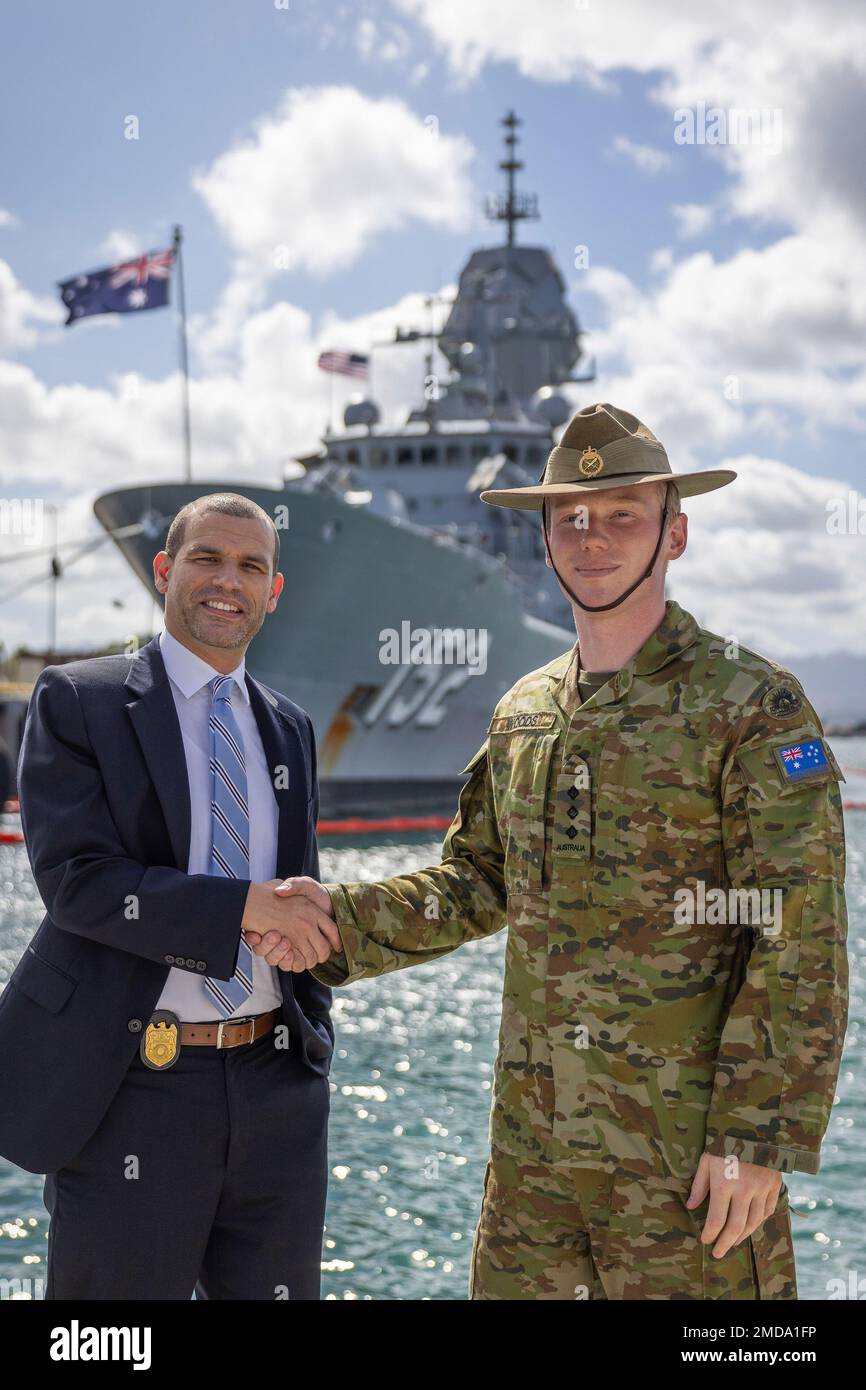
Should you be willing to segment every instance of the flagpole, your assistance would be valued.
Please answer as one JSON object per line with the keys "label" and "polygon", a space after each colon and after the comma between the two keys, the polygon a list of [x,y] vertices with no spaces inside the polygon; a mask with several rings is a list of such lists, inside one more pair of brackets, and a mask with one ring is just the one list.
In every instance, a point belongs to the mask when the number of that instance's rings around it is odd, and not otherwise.
{"label": "flagpole", "polygon": [[182,229],[180,225],[174,225],[174,246],[178,275],[178,292],[180,315],[180,358],[182,378],[182,395],[185,471],[186,482],[192,480],[188,356],[185,293],[182,254]]}

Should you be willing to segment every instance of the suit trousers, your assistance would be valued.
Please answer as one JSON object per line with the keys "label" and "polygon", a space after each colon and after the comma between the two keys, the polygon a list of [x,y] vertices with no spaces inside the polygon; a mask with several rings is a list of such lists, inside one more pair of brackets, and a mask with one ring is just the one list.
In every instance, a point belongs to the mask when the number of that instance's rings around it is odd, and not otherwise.
{"label": "suit trousers", "polygon": [[194,1292],[197,1299],[319,1300],[322,1241],[327,1188],[327,1130],[330,1105],[329,1081],[306,1067],[296,1051],[277,1048],[274,1031],[250,1044],[228,1049],[187,1046],[170,1069],[153,1071],[136,1056],[100,1125],[73,1161],[45,1177],[43,1195],[50,1215],[46,1299],[190,1300]]}

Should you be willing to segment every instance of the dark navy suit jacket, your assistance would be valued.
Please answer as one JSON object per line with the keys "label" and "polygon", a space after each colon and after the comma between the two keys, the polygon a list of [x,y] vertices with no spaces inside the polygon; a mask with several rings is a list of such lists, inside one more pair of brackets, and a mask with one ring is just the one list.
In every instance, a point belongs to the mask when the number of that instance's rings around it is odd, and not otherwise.
{"label": "dark navy suit jacket", "polygon": [[[95,1131],[125,1076],[172,965],[202,975],[230,979],[235,968],[248,881],[186,874],[190,839],[190,800],[182,733],[156,638],[132,657],[110,656],[44,668],[36,682],[29,705],[18,767],[20,809],[27,851],[46,914],[0,997],[0,1154],[29,1172],[53,1172],[74,1158]],[[269,767],[288,769],[274,787],[279,808],[276,876],[320,875],[315,832],[319,802],[314,735],[310,719],[301,708],[246,674],[246,684]],[[331,991],[306,972],[277,971],[283,996],[282,1017],[290,1032],[289,1048],[313,1071],[327,1077],[332,1056]]]}

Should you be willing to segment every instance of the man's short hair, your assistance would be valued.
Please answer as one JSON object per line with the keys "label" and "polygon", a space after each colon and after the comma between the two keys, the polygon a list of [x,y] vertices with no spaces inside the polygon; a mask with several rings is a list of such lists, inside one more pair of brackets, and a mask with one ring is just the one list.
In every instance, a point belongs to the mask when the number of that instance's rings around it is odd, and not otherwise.
{"label": "man's short hair", "polygon": [[[680,514],[681,508],[681,501],[678,489],[675,483],[671,482],[668,486],[668,521]],[[660,513],[664,503],[664,481],[657,484],[660,507]]]}
{"label": "man's short hair", "polygon": [[278,531],[271,516],[253,500],[241,495],[232,493],[204,495],[188,503],[177,513],[169,528],[165,544],[166,552],[173,561],[184,542],[187,523],[192,516],[215,512],[235,517],[261,519],[270,525],[274,539],[274,550],[273,573],[277,572],[279,564],[280,543]]}

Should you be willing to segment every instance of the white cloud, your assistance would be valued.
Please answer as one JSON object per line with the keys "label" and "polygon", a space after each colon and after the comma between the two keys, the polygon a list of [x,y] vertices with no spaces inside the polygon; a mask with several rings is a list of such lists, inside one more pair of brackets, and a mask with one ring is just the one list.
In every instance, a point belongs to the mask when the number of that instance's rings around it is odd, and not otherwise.
{"label": "white cloud", "polygon": [[653,273],[657,274],[669,271],[672,267],[674,263],[674,256],[673,249],[669,246],[657,248],[650,253],[649,262],[650,268]]}
{"label": "white cloud", "polygon": [[825,426],[866,426],[866,364],[862,348],[866,333],[866,254],[830,241],[817,243],[803,236],[791,236],[758,250],[745,250],[722,262],[703,250],[677,262],[659,252],[652,266],[662,279],[645,292],[623,274],[602,267],[588,271],[586,287],[602,300],[608,324],[592,333],[591,351],[598,356],[609,400],[627,400],[652,428],[661,420],[682,449],[726,447],[736,438],[745,439],[758,427],[774,431],[781,446],[795,428],[817,442]]}
{"label": "white cloud", "polygon": [[707,205],[692,203],[674,205],[672,209],[678,224],[678,233],[681,238],[686,239],[699,236],[709,229],[713,221],[713,209]]}
{"label": "white cloud", "polygon": [[[426,330],[430,322],[424,294],[419,292],[352,319],[326,313],[315,328],[307,312],[284,301],[248,316],[239,329],[237,362],[230,371],[191,380],[193,476],[278,485],[287,460],[317,447],[332,405],[334,425],[340,427],[343,407],[353,394],[370,392],[380,406],[384,422],[402,423],[410,407],[420,403],[426,343],[374,348],[374,344],[392,339],[395,328]],[[92,515],[92,501],[98,494],[129,481],[177,479],[182,475],[180,384],[177,373],[156,381],[130,373],[114,376],[106,389],[74,385],[46,386],[26,365],[0,360],[0,496],[30,495],[59,505],[61,540],[102,534]],[[148,598],[115,551],[104,546],[72,566],[61,584],[60,629],[64,648],[90,648],[94,633],[121,637],[149,626]],[[0,627],[7,650],[25,642],[44,642],[46,587],[40,587],[0,608]],[[370,383],[321,373],[315,363],[324,346],[372,352],[373,374]],[[15,581],[42,572],[24,540],[4,536],[4,546],[21,551],[21,566],[5,566],[0,574],[0,598]],[[439,293],[448,301],[457,287],[446,284]]]}
{"label": "white cloud", "polygon": [[0,208],[0,228],[5,227],[13,227],[19,225],[19,220],[7,209]]}
{"label": "white cloud", "polygon": [[[703,158],[723,165],[728,183],[711,207],[687,202],[673,208],[681,239],[704,234],[715,219],[751,218],[791,229],[773,243],[719,260],[707,252],[677,261],[669,247],[656,248],[649,261],[654,280],[646,292],[613,269],[596,266],[585,282],[602,300],[608,322],[593,332],[590,350],[597,356],[607,399],[627,401],[688,460],[739,444],[746,447],[757,429],[782,452],[795,434],[819,450],[826,427],[862,430],[866,424],[866,168],[859,145],[866,112],[866,11],[843,0],[830,0],[819,8],[799,0],[769,0],[759,7],[737,0],[722,8],[619,0],[616,24],[605,6],[578,8],[542,0],[529,9],[518,1],[396,0],[397,7],[425,24],[460,77],[479,72],[485,64],[511,62],[525,75],[544,82],[612,83],[623,69],[648,77],[647,96],[670,113],[673,160]],[[673,141],[676,109],[778,112],[782,138],[778,148],[744,142],[684,151]]]}
{"label": "white cloud", "polygon": [[846,649],[866,654],[866,637],[862,622],[862,594],[866,585],[866,552],[861,535],[832,535],[828,530],[828,503],[847,498],[850,485],[838,479],[812,477],[778,460],[748,454],[720,458],[718,466],[733,468],[739,477],[717,492],[682,501],[691,526],[686,554],[669,569],[670,591],[711,630],[736,637],[741,644],[778,658],[799,653],[821,654]]}
{"label": "white cloud", "polygon": [[[336,346],[353,351],[368,352],[373,344],[381,344],[373,351],[371,381],[366,383],[336,378],[336,399],[341,409],[349,397],[360,390],[373,396],[381,410],[383,422],[398,425],[403,423],[409,408],[421,404],[425,355],[428,345],[425,339],[412,343],[391,344],[395,328],[427,332],[431,324],[423,293],[409,293],[393,305],[347,320],[332,314],[324,316],[319,328],[319,345],[323,347]],[[434,355],[434,368],[447,380],[449,369],[447,363],[437,350]],[[456,284],[442,286],[436,297],[449,302],[456,294]],[[436,309],[435,328],[440,328],[448,309]]]}
{"label": "white cloud", "polygon": [[[638,0],[620,0],[613,17],[609,6],[564,4],[557,0],[535,0],[531,8],[521,0],[415,0],[394,0],[396,8],[425,25],[448,59],[454,71],[464,77],[475,77],[486,64],[511,61],[525,77],[563,84],[577,78],[602,80],[619,67],[647,73],[696,62],[707,42],[742,34],[744,42],[769,35],[766,14],[779,0],[767,0],[758,10],[746,0],[732,0],[723,10],[706,6],[684,7],[679,0],[659,0],[651,7]],[[789,18],[794,5],[783,7]]]}
{"label": "white cloud", "polygon": [[103,239],[98,248],[98,252],[109,264],[117,264],[142,254],[144,249],[140,239],[137,235],[124,229],[114,229]]}
{"label": "white cloud", "polygon": [[[326,423],[331,398],[336,420],[349,397],[371,388],[385,419],[400,422],[421,397],[424,342],[407,346],[373,347],[392,338],[395,327],[426,329],[430,320],[423,293],[412,293],[393,304],[350,319],[326,313],[315,330],[308,312],[283,301],[246,318],[239,333],[237,363],[231,372],[191,378],[191,407],[194,465],[211,476],[279,481],[285,460],[316,445]],[[163,479],[178,476],[181,463],[180,428],[180,383],[177,373],[155,381],[129,372],[113,377],[108,389],[72,385],[46,386],[27,365],[0,360],[0,486],[13,487],[23,478],[39,479],[39,487],[77,492],[83,479],[97,492],[114,484],[119,477]],[[372,353],[373,376],[370,384],[321,372],[316,365],[320,350],[332,347]],[[440,292],[449,299],[456,290],[451,284]]]}
{"label": "white cloud", "polygon": [[670,111],[672,152],[675,109],[686,106],[781,111],[784,136],[778,153],[749,143],[707,147],[707,157],[723,160],[736,178],[730,200],[733,212],[785,221],[803,229],[839,219],[862,228],[866,218],[866,171],[860,135],[866,116],[866,10],[850,0],[826,0],[819,6],[808,0],[730,0],[725,6],[683,5],[680,0],[659,0],[650,7],[641,0],[619,0],[614,23],[610,8],[593,3],[581,8],[554,0],[473,0],[393,0],[397,8],[425,25],[458,76],[468,79],[488,64],[512,62],[523,75],[552,84],[581,80],[590,85],[610,84],[617,70],[661,77],[651,92],[655,100]]}
{"label": "white cloud", "polygon": [[[826,527],[826,501],[850,486],[837,480],[813,478],[779,460],[724,449],[747,432],[747,416],[740,404],[724,400],[708,334],[706,361],[689,353],[681,316],[707,313],[705,302],[690,302],[695,283],[703,284],[708,298],[732,296],[731,334],[739,300],[729,284],[711,284],[722,270],[707,257],[699,267],[676,266],[660,298],[665,310],[655,326],[648,320],[653,304],[625,277],[596,271],[612,315],[611,334],[633,345],[625,376],[605,378],[604,398],[627,402],[664,440],[676,472],[696,466],[695,446],[717,445],[716,464],[738,470],[738,481],[715,494],[685,501],[693,530],[687,555],[671,570],[671,591],[707,626],[771,655],[856,647],[866,570],[862,537],[830,537]],[[195,473],[209,478],[277,483],[283,461],[314,446],[325,423],[333,384],[336,422],[349,395],[370,389],[387,417],[398,421],[419,396],[425,344],[375,349],[372,384],[324,376],[314,364],[324,345],[367,351],[373,342],[390,338],[394,327],[426,329],[429,315],[420,293],[353,319],[327,314],[315,329],[305,311],[284,302],[250,316],[239,335],[239,371],[192,382]],[[75,386],[47,387],[24,365],[0,363],[0,458],[10,461],[0,486],[38,478],[40,496],[69,500],[61,513],[60,539],[100,534],[91,516],[92,497],[124,480],[176,478],[181,474],[178,376],[158,381],[118,376],[107,391]],[[95,632],[120,638],[149,626],[151,609],[147,596],[112,549],[101,548],[71,567],[60,587],[60,628],[65,646],[87,649]],[[0,609],[6,647],[44,639],[46,586]],[[39,572],[35,561],[4,572],[0,592],[14,579]],[[653,330],[665,353],[671,361],[652,360]]]}
{"label": "white cloud", "polygon": [[19,284],[12,269],[7,262],[0,260],[0,352],[10,352],[33,346],[39,337],[41,324],[56,326],[62,323],[65,316],[59,301],[43,296],[34,295]]}
{"label": "white cloud", "polygon": [[[708,442],[722,444],[737,432],[735,418],[784,430],[799,416],[812,431],[828,423],[858,427],[866,420],[866,170],[860,133],[866,119],[866,10],[848,0],[828,0],[819,7],[807,0],[731,0],[727,6],[683,6],[679,0],[619,0],[614,23],[609,7],[564,5],[558,0],[537,0],[530,8],[518,0],[393,0],[397,8],[425,25],[458,75],[478,73],[485,64],[510,62],[525,75],[542,82],[611,82],[623,70],[647,76],[647,96],[669,113],[673,161],[704,157],[723,165],[729,182],[711,209],[689,202],[673,209],[683,238],[706,232],[711,218],[749,217],[791,229],[773,244],[719,261],[705,253],[675,263],[667,247],[655,252],[650,267],[663,280],[645,295],[614,271],[590,270],[587,284],[605,299],[611,322],[593,335],[593,350],[610,364],[620,363],[623,385],[673,414],[700,415]],[[782,136],[778,149],[746,142],[684,150],[674,142],[676,109],[780,112]],[[731,385],[740,389],[739,403],[728,402],[722,392]],[[677,412],[676,396],[689,401]]]}
{"label": "white cloud", "polygon": [[374,59],[385,62],[407,63],[411,46],[409,33],[401,26],[391,23],[385,26],[378,25],[369,16],[358,21],[355,37],[356,48],[364,59]]}
{"label": "white cloud", "polygon": [[623,155],[630,159],[638,169],[647,174],[656,174],[670,167],[672,160],[671,154],[653,147],[637,143],[624,135],[619,135],[614,139],[612,148],[615,152]]}
{"label": "white cloud", "polygon": [[[827,502],[848,495],[849,485],[839,479],[813,478],[779,460],[745,453],[719,457],[718,466],[736,469],[738,477],[728,488],[683,502],[691,526],[687,552],[669,571],[669,591],[705,626],[779,660],[805,652],[816,655],[845,649],[866,654],[866,637],[862,622],[862,594],[866,585],[866,551],[861,536],[833,536],[827,530]],[[106,544],[70,567],[59,586],[59,628],[64,648],[90,649],[94,632],[119,639],[149,627],[153,606],[114,548]],[[44,641],[47,618],[47,585],[43,585],[13,603],[0,605],[0,622],[6,647]],[[71,491],[59,514],[60,541],[102,534],[92,517],[92,499],[100,487]],[[243,446],[243,431],[235,415],[237,395],[219,416],[213,396],[202,434],[213,440],[228,430],[227,450]],[[0,578],[0,598],[12,583],[44,572],[44,561],[22,559],[21,566],[4,566]],[[229,460],[224,468],[208,470],[208,476],[235,481],[264,476],[247,464],[232,468]],[[274,320],[256,325],[260,340],[250,351],[263,350],[270,361],[269,336],[280,331]],[[177,449],[171,467],[161,466],[158,476],[178,476]],[[673,457],[674,471],[687,471],[689,459]],[[162,402],[168,413],[174,415],[168,388]],[[325,404],[319,399],[316,410],[318,424]],[[272,401],[260,396],[257,404],[272,408]],[[132,476],[143,477],[140,465]]]}
{"label": "white cloud", "polygon": [[[45,499],[57,504],[57,537],[63,573],[57,587],[57,637],[60,650],[90,652],[96,644],[150,630],[153,604],[137,579],[96,523],[92,513],[92,493],[85,490],[69,496],[65,502],[51,489]],[[0,566],[0,639],[7,653],[23,645],[40,650],[49,644],[49,559],[28,553],[52,544],[47,511],[43,510],[43,529],[29,545],[18,539],[4,540],[4,553],[12,551],[19,557],[17,563]],[[93,551],[72,560],[80,546],[63,544],[84,539],[99,543]],[[4,597],[15,587],[29,582],[31,586],[12,598]]]}
{"label": "white cloud", "polygon": [[194,182],[236,255],[234,275],[210,324],[196,324],[200,349],[212,360],[234,346],[243,319],[262,303],[266,285],[283,270],[303,270],[320,277],[353,264],[376,235],[401,228],[413,219],[455,232],[471,225],[474,195],[466,172],[474,150],[465,138],[430,127],[398,98],[372,99],[351,87],[289,90],[275,113],[258,121],[253,136],[217,158]]}

